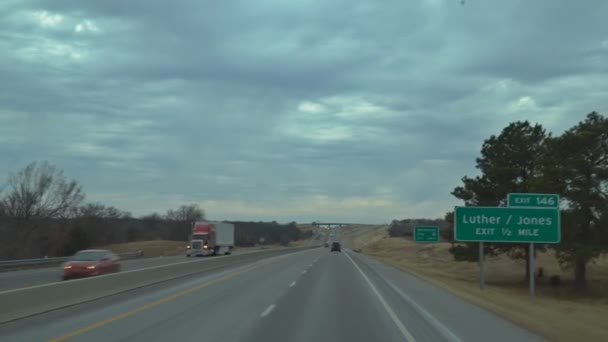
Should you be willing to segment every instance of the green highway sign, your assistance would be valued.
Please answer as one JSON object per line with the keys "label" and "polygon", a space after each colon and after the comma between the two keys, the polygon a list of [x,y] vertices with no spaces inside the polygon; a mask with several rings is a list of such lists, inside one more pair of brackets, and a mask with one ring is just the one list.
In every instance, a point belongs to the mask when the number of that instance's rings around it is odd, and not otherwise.
{"label": "green highway sign", "polygon": [[523,243],[559,243],[561,238],[560,229],[560,212],[554,208],[524,208],[502,207],[471,207],[455,207],[454,218],[454,237],[456,241],[510,242]]}
{"label": "green highway sign", "polygon": [[508,206],[511,207],[531,207],[558,208],[559,204],[559,196],[556,194],[547,194],[525,193],[509,193],[507,198]]}
{"label": "green highway sign", "polygon": [[416,226],[414,229],[414,241],[422,243],[431,243],[439,241],[439,226]]}

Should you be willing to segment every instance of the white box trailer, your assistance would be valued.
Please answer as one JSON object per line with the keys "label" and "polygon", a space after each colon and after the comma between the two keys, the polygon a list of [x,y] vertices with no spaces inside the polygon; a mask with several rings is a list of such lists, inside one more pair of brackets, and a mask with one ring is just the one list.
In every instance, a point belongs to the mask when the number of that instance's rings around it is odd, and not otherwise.
{"label": "white box trailer", "polygon": [[224,247],[228,247],[232,248],[234,245],[234,225],[229,223],[214,223],[216,230],[216,246]]}

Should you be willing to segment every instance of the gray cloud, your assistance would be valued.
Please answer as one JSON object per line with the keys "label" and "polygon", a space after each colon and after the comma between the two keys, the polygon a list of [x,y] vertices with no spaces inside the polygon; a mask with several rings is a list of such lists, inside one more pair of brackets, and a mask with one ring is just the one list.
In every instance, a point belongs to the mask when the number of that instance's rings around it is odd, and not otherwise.
{"label": "gray cloud", "polygon": [[32,160],[48,159],[82,182],[90,199],[102,201],[139,214],[165,210],[188,201],[200,202],[212,218],[299,220],[335,219],[380,222],[404,216],[440,216],[457,202],[448,194],[464,174],[475,174],[474,161],[483,140],[515,119],[539,122],[558,134],[594,109],[605,113],[608,84],[608,30],[602,25],[608,6],[604,1],[477,1],[422,0],[413,2],[310,1],[295,3],[271,1],[180,2],[172,5],[162,1],[4,1],[0,8],[3,31],[0,35],[0,90],[0,174],[8,174]]}

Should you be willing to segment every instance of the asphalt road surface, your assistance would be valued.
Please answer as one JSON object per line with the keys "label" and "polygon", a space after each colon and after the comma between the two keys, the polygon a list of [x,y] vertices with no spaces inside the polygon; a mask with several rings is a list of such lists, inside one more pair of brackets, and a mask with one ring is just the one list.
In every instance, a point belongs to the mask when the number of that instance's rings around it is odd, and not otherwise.
{"label": "asphalt road surface", "polygon": [[171,281],[0,325],[0,341],[49,341],[127,341],[131,342],[168,341],[244,341],[253,342],[368,341],[537,341],[542,339],[525,330],[415,277],[352,251],[331,252],[326,248],[316,248],[275,257],[268,258],[245,265],[183,279]]}
{"label": "asphalt road surface", "polygon": [[[61,281],[60,277],[62,270],[60,265],[52,267],[12,271],[0,272],[0,292],[3,291],[57,282]],[[189,261],[192,261],[184,255],[168,256],[125,260],[121,261],[121,267],[122,271],[128,271]],[[232,254],[235,255],[254,252],[256,250],[240,250],[236,249]],[[308,246],[319,246],[321,241],[310,241]]]}
{"label": "asphalt road surface", "polygon": [[[13,271],[0,272],[0,291],[3,291],[62,281],[60,278],[62,270],[60,265],[42,268]],[[134,270],[149,267],[157,266],[186,261],[184,256],[167,256],[163,257],[146,258],[121,261],[121,266],[123,271]]]}

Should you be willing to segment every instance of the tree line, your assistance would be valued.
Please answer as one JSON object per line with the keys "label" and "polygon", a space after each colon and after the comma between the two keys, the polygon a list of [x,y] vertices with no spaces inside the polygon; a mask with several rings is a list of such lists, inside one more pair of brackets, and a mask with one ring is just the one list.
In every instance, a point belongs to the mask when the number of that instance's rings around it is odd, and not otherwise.
{"label": "tree line", "polygon": [[416,226],[437,226],[442,234],[448,234],[441,237],[448,240],[451,239],[451,235],[449,235],[449,231],[451,231],[451,226],[446,220],[442,219],[437,219],[419,218],[417,219],[413,219],[393,220],[389,226],[388,230],[389,236],[393,237],[406,236],[413,236],[414,228]]}
{"label": "tree line", "polygon": [[[47,162],[32,162],[17,172],[9,175],[7,185],[0,196],[0,259],[34,258],[70,255],[78,250],[96,246],[103,246],[118,243],[149,240],[163,240],[186,241],[190,234],[192,222],[206,219],[204,210],[196,204],[182,205],[163,214],[153,213],[136,218],[129,212],[99,203],[86,203],[83,189],[77,181],[68,179],[61,169]],[[276,222],[244,222],[236,221],[235,226],[235,245],[240,246],[249,246],[259,243],[261,237],[266,244],[281,244],[286,245],[295,240],[309,237],[299,231],[295,222],[280,224]]]}
{"label": "tree line", "polygon": [[291,222],[287,224],[280,224],[275,221],[271,222],[255,222],[233,221],[224,221],[235,225],[235,244],[241,246],[253,246],[259,244],[280,244],[286,246],[289,242],[304,239],[308,239],[312,237],[312,231],[303,232],[297,228],[296,222]]}
{"label": "tree line", "polygon": [[[584,289],[587,285],[586,268],[589,263],[608,251],[608,118],[594,111],[577,124],[559,135],[552,135],[540,124],[532,124],[527,121],[512,122],[497,135],[492,135],[483,142],[480,155],[475,162],[480,174],[474,177],[463,176],[462,183],[450,193],[468,206],[506,206],[507,193],[552,193],[560,195],[561,223],[561,242],[557,244],[535,244],[536,251],[554,250],[561,267],[573,269],[576,287]],[[514,259],[526,259],[526,278],[530,277],[528,270],[528,244],[514,243],[484,243],[485,253],[489,255],[507,254]],[[478,243],[455,243],[450,250],[457,261],[478,261]],[[444,218],[453,225],[453,212],[448,212]]]}

